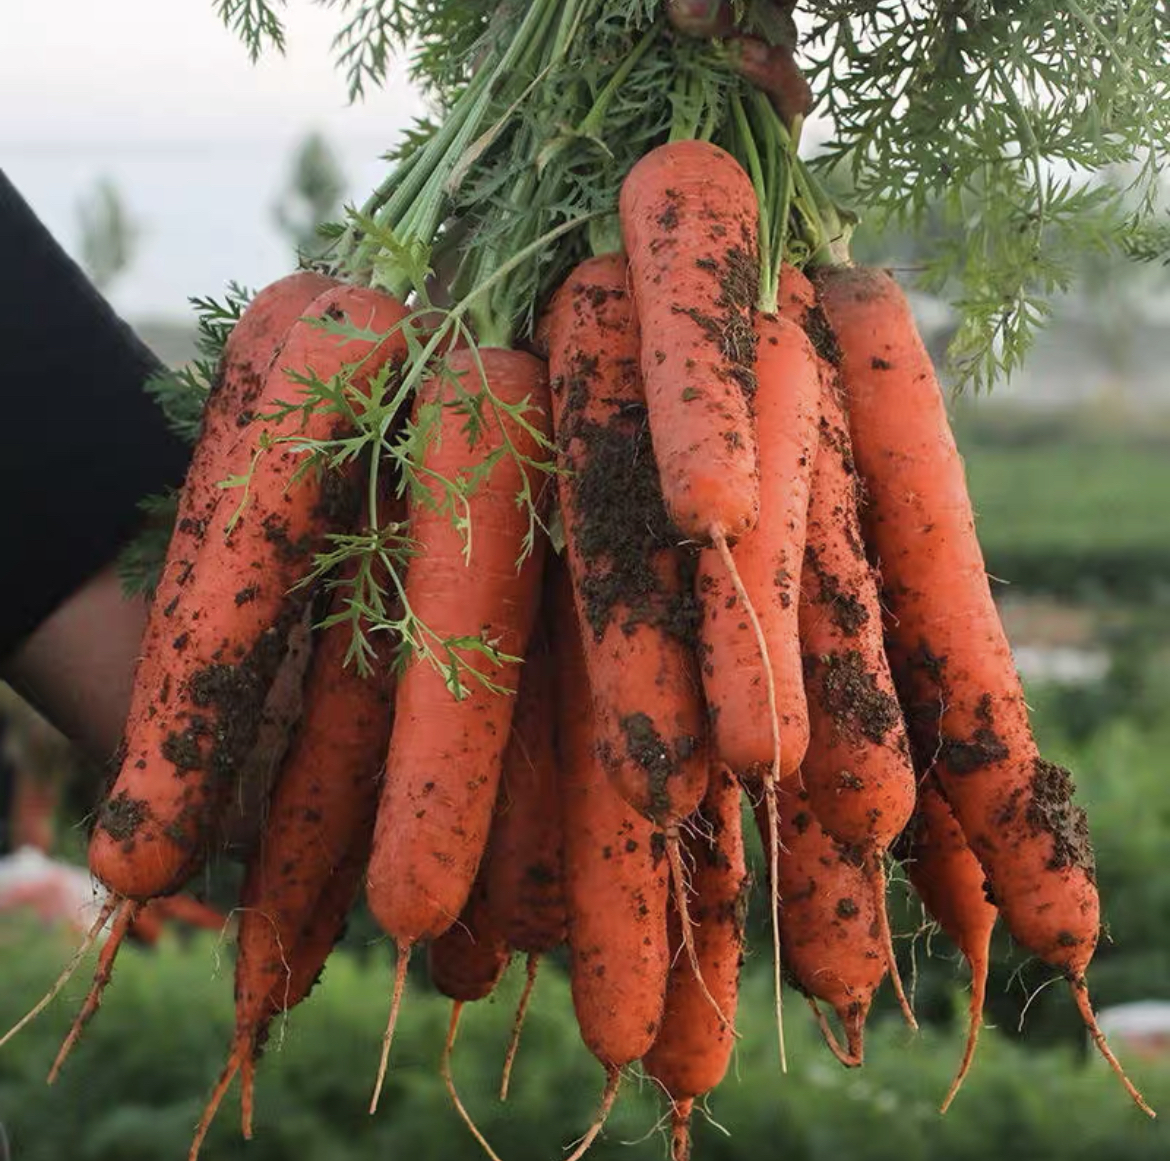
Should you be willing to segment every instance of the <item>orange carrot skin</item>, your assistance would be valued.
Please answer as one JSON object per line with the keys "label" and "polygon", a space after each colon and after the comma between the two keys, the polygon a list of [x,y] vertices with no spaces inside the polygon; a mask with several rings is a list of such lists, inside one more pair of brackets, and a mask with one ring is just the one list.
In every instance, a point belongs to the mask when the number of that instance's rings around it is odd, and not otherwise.
{"label": "orange carrot skin", "polygon": [[256,1027],[264,1017],[285,1009],[284,991],[291,986],[290,959],[304,929],[310,925],[324,890],[355,845],[368,852],[379,788],[379,774],[390,729],[389,693],[385,679],[376,674],[366,679],[344,661],[353,630],[345,621],[319,632],[307,676],[302,718],[272,796],[265,826],[247,869],[243,888],[236,979],[236,1033]]}
{"label": "orange carrot skin", "polygon": [[935,770],[969,844],[986,870],[992,894],[1014,938],[1079,983],[1096,945],[1100,918],[1093,859],[1084,813],[1072,803],[1069,773],[1039,757],[1010,649],[990,592],[960,458],[947,420],[941,389],[902,293],[888,273],[854,268],[825,274],[819,284],[822,304],[840,344],[856,457],[868,493],[867,532],[878,559],[891,616],[891,637],[908,673],[907,719],[938,722]]}
{"label": "orange carrot skin", "polygon": [[481,872],[485,885],[485,904],[493,927],[499,931],[511,949],[532,954],[543,954],[565,941],[566,910],[564,890],[560,768],[554,748],[555,709],[553,660],[547,633],[538,624],[521,675],[511,734],[504,756],[500,787],[488,843],[488,854]]}
{"label": "orange carrot skin", "polygon": [[707,781],[704,714],[693,650],[696,605],[682,574],[683,563],[654,468],[638,361],[641,343],[623,259],[613,254],[586,260],[570,275],[552,303],[549,333],[553,410],[558,450],[558,485],[570,568],[602,757],[612,782],[627,802],[660,826],[668,826],[690,813],[702,799]]}
{"label": "orange carrot skin", "polygon": [[920,786],[914,820],[908,829],[909,842],[904,867],[911,882],[927,910],[973,966],[981,964],[986,971],[991,936],[998,912],[986,897],[984,871],[972,852],[935,779],[932,775]]}
{"label": "orange carrot skin", "polygon": [[[458,701],[446,687],[444,675],[426,659],[415,656],[399,681],[385,780],[379,806],[367,893],[370,908],[385,931],[402,944],[438,936],[454,921],[467,901],[487,840],[516,698],[491,691],[464,673],[465,696]],[[465,563],[463,537],[445,512],[416,501],[411,506],[412,536],[420,547],[406,578],[406,599],[422,623],[443,638],[484,636],[508,656],[524,657],[534,621],[542,566],[543,538],[518,568],[529,518],[516,502],[525,473],[534,496],[540,496],[545,479],[538,469],[505,453],[469,497],[467,510],[472,532],[470,559]],[[550,429],[547,375],[543,362],[522,352],[480,347],[490,391],[506,405],[531,401],[526,420],[547,437]],[[484,406],[484,429],[471,449],[464,431],[465,417],[457,408],[443,406],[436,437],[429,441],[423,465],[448,480],[472,470],[504,442],[504,431],[490,406]],[[474,652],[460,651],[460,655],[498,685],[515,691],[519,682],[519,663],[508,662],[496,667]],[[474,396],[483,390],[472,352],[461,349],[447,356],[452,372],[464,375],[462,389]],[[503,419],[518,454],[538,463],[547,457],[535,438],[510,418]],[[454,383],[445,377],[423,385],[419,403],[454,399]]]}
{"label": "orange carrot skin", "polygon": [[[703,979],[727,1019],[734,1022],[744,946],[744,925],[750,881],[745,861],[739,781],[723,766],[712,771],[709,788],[687,839],[688,863],[693,866],[691,916],[695,924],[695,942]],[[731,1029],[720,1020],[708,998],[704,996],[682,946],[677,911],[669,909],[671,964],[662,1023],[658,1036],[643,1061],[646,1071],[661,1084],[673,1102],[697,1098],[720,1084],[727,1070],[735,1040]]]}
{"label": "orange carrot skin", "polygon": [[[780,777],[787,777],[799,768],[808,744],[808,712],[801,665],[797,612],[811,473],[816,447],[820,383],[816,354],[798,326],[778,316],[756,315],[759,344],[755,406],[761,476],[759,524],[736,542],[731,554],[759,619],[772,666],[780,731]],[[757,640],[716,550],[704,549],[700,555],[696,589],[703,608],[701,639],[703,678],[716,755],[737,771],[773,762],[773,744],[767,694]]]}
{"label": "orange carrot skin", "polygon": [[596,713],[589,713],[589,686],[567,579],[562,576],[551,588],[558,616],[558,743],[564,778],[563,807],[571,989],[579,1030],[588,1049],[609,1071],[639,1060],[650,1049],[660,1026],[670,963],[666,922],[669,873],[663,835],[617,794],[597,757]]}
{"label": "orange carrot skin", "polygon": [[[337,504],[323,503],[323,482],[309,475],[290,485],[302,458],[290,443],[278,443],[257,458],[243,509],[239,491],[231,504],[220,504],[202,532],[197,558],[180,576],[182,593],[173,610],[166,674],[156,695],[136,702],[127,725],[125,757],[112,791],[100,811],[90,845],[90,870],[113,891],[136,900],[177,890],[202,862],[225,794],[258,729],[264,697],[282,657],[289,628],[299,617],[308,594],[289,592],[311,565],[311,554],[336,522]],[[390,336],[377,343],[330,335],[305,320],[295,323],[255,405],[258,412],[271,408],[276,400],[297,398],[286,371],[290,367],[328,380],[348,364],[363,362],[353,381],[359,391],[384,363],[405,356],[405,341],[395,329],[407,312],[394,298],[361,288],[338,286],[315,299],[306,313],[315,317],[350,315],[356,323]],[[297,411],[277,421],[256,421],[245,430],[233,454],[233,469],[245,473],[262,439],[327,437],[334,430],[338,417],[318,410],[307,418]]]}
{"label": "orange carrot skin", "polygon": [[823,377],[819,444],[814,468],[799,610],[806,687],[808,692],[811,738],[802,777],[817,822],[836,840],[869,852],[883,853],[909,820],[915,802],[915,781],[905,727],[884,650],[881,610],[875,577],[865,555],[858,516],[859,490],[848,429],[834,375]]}
{"label": "orange carrot skin", "polygon": [[244,429],[255,419],[255,409],[273,361],[283,347],[294,322],[308,309],[312,301],[335,284],[330,278],[310,272],[297,272],[266,287],[251,301],[227,339],[218,371],[204,410],[202,427],[179,499],[175,525],[147,620],[128,718],[131,722],[149,713],[153,703],[170,695],[166,680],[173,654],[171,644],[186,628],[175,623],[183,618],[184,588],[190,578],[207,525],[221,502],[235,506],[235,494],[218,484],[241,469],[232,454]]}
{"label": "orange carrot skin", "polygon": [[620,190],[619,213],[642,336],[641,363],[655,455],[668,512],[687,537],[706,544],[716,528],[733,540],[756,524],[759,507],[759,475],[748,399],[755,386],[756,338],[751,316],[758,289],[757,200],[749,178],[730,155],[710,143],[682,139],[653,149],[633,167]]}
{"label": "orange carrot skin", "polygon": [[[781,912],[780,932],[783,969],[792,983],[805,994],[828,1003],[836,1011],[847,1034],[849,1049],[860,1064],[864,1023],[874,994],[887,972],[886,955],[878,934],[879,928],[872,888],[864,869],[848,849],[835,842],[816,821],[807,796],[795,778],[781,783],[777,794],[780,840],[777,865]],[[757,826],[767,845],[769,832],[763,803],[756,807]]]}
{"label": "orange carrot skin", "polygon": [[431,979],[437,990],[450,999],[461,1002],[474,1002],[484,998],[492,992],[506,968],[510,958],[509,946],[503,935],[495,926],[486,904],[486,894],[482,879],[477,879],[467,903],[458,921],[429,944],[428,961]]}

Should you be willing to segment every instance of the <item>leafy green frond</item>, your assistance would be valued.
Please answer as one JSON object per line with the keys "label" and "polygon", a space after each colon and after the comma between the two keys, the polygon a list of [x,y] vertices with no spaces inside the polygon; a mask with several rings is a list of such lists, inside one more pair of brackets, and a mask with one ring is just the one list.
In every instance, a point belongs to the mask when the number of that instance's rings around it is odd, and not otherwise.
{"label": "leafy green frond", "polygon": [[[273,4],[266,0],[214,0],[217,12],[224,24],[240,38],[246,47],[253,64],[257,61],[267,46],[283,54],[285,50],[285,33],[283,24]],[[279,6],[284,8],[285,0],[276,0]]]}
{"label": "leafy green frond", "polygon": [[[948,247],[931,261],[930,280],[955,302],[962,317],[952,361],[961,381],[982,387],[1019,365],[1053,290],[1067,286],[1073,273],[1072,254],[1107,237],[1111,246],[1124,248],[1127,236],[1161,244],[1161,232],[1148,230],[1170,141],[1170,71],[1165,10],[1158,0],[1084,0],[1007,5],[935,0],[909,6],[900,0],[821,0],[807,48],[812,65],[809,75],[835,133],[817,162],[823,172],[844,165],[851,173],[856,199],[877,222],[912,227],[925,223],[933,205],[943,202],[967,224],[965,245]],[[1135,158],[1143,159],[1129,190],[1088,182],[1090,174]],[[1131,207],[1128,223],[1120,210]]]}
{"label": "leafy green frond", "polygon": [[151,595],[157,587],[178,509],[178,492],[173,490],[149,496],[139,502],[138,506],[144,517],[140,531],[119,553],[116,565],[123,591],[130,596]]}

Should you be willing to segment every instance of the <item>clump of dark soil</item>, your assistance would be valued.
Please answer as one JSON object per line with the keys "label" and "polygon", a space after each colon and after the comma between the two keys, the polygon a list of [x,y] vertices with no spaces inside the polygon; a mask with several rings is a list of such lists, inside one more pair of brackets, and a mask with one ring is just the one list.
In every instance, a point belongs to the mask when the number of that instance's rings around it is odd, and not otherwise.
{"label": "clump of dark soil", "polygon": [[896,699],[878,686],[875,675],[867,669],[861,653],[855,649],[822,657],[808,658],[822,709],[831,718],[837,731],[846,738],[862,737],[876,744],[882,744],[888,733],[900,720],[900,710]]}
{"label": "clump of dark soil", "polygon": [[1038,757],[1034,762],[1033,774],[1030,783],[1031,799],[1025,813],[1026,820],[1035,833],[1047,833],[1053,838],[1053,854],[1048,866],[1053,870],[1075,867],[1083,870],[1091,881],[1095,883],[1095,861],[1085,811],[1072,802],[1075,786],[1069,770]]}

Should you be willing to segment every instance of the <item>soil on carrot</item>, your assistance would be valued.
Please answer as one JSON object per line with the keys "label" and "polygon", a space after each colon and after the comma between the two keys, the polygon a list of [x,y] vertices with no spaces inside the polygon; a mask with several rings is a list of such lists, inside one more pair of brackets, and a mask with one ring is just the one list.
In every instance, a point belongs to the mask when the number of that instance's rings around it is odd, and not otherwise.
{"label": "soil on carrot", "polygon": [[758,284],[758,268],[754,248],[731,245],[722,256],[722,260],[709,256],[696,259],[696,266],[714,275],[719,280],[720,294],[713,304],[723,312],[718,316],[708,315],[694,307],[672,306],[673,312],[687,315],[700,328],[708,342],[716,346],[726,362],[725,374],[740,386],[749,401],[756,389],[755,365],[758,339],[752,318],[752,311]]}
{"label": "soil on carrot", "polygon": [[975,713],[979,724],[969,739],[943,737],[940,744],[939,757],[950,773],[961,775],[971,773],[1008,758],[1010,754],[1009,748],[995,731],[991,697],[989,693],[984,693],[977,704]]}
{"label": "soil on carrot", "polygon": [[807,310],[803,321],[803,328],[817,354],[833,367],[839,366],[841,361],[841,351],[835,335],[823,310],[818,304]]}
{"label": "soil on carrot", "polygon": [[833,722],[835,730],[846,739],[864,738],[880,746],[901,717],[896,698],[879,688],[874,674],[866,668],[864,659],[859,651],[851,650],[826,656],[806,655],[805,666],[820,700],[821,707]]}
{"label": "soil on carrot", "polygon": [[671,803],[668,786],[671,777],[677,773],[679,763],[691,758],[698,741],[686,735],[669,742],[658,733],[651,718],[645,713],[638,711],[620,718],[619,725],[625,740],[627,755],[647,773],[649,790],[649,810],[651,817],[661,819],[670,815]]}
{"label": "soil on carrot", "polygon": [[124,844],[132,844],[137,833],[147,816],[148,810],[145,802],[131,797],[127,791],[123,790],[113,797],[106,800],[100,808],[97,824],[108,833],[111,838]]}
{"label": "soil on carrot", "polygon": [[1095,860],[1085,812],[1072,802],[1075,786],[1069,770],[1038,757],[1034,761],[1033,772],[1029,785],[1031,797],[1024,817],[1035,833],[1048,833],[1053,839],[1053,854],[1048,864],[1049,869],[1058,870],[1073,866],[1080,869],[1095,883]]}
{"label": "soil on carrot", "polygon": [[813,602],[827,608],[832,622],[847,637],[855,637],[869,620],[869,611],[856,594],[844,590],[838,577],[823,565],[818,550],[811,543],[805,546],[804,562],[806,568],[815,579],[818,592]]}
{"label": "soil on carrot", "polygon": [[237,662],[213,662],[195,673],[188,684],[187,695],[196,707],[215,710],[214,743],[206,757],[207,767],[218,781],[231,779],[254,743],[260,727],[265,698],[286,651],[288,635],[293,624],[301,615],[303,601],[289,601],[274,625],[264,631],[251,651]]}
{"label": "soil on carrot", "polygon": [[662,551],[673,551],[683,537],[667,516],[652,450],[646,410],[643,404],[627,404],[605,426],[579,417],[590,382],[598,373],[597,360],[576,355],[571,362],[572,372],[561,388],[567,391],[563,464],[576,474],[575,503],[576,542],[586,569],[582,593],[586,618],[597,641],[617,616],[626,634],[643,624],[659,627],[691,646],[696,641],[701,611],[685,576],[675,592],[665,585],[655,562]]}

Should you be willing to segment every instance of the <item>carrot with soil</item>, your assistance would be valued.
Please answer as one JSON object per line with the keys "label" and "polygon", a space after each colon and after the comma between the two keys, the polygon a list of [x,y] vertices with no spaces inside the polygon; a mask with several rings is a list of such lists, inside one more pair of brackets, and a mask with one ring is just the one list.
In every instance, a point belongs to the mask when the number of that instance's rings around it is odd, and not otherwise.
{"label": "carrot with soil", "polygon": [[510,948],[527,956],[526,982],[519,1000],[501,1077],[500,1100],[506,1099],[521,1032],[535,985],[540,958],[564,942],[566,925],[564,886],[560,769],[554,746],[555,704],[553,693],[554,673],[546,612],[543,608],[521,675],[511,734],[504,756],[501,780],[483,871],[487,907],[493,927],[500,931]]}
{"label": "carrot with soil", "polygon": [[1073,802],[1071,775],[1040,757],[1007,640],[990,592],[959,455],[947,420],[941,389],[901,289],[887,272],[857,268],[826,269],[819,282],[822,303],[839,343],[855,452],[868,495],[867,534],[879,564],[891,616],[891,635],[907,662],[905,706],[909,719],[938,722],[934,769],[970,847],[986,871],[991,893],[1013,938],[1067,977],[1075,1002],[1095,1042],[1141,1108],[1153,1114],[1121,1069],[1096,1024],[1084,975],[1096,945],[1100,921],[1093,855],[1084,814]]}
{"label": "carrot with soil", "polygon": [[[528,544],[534,517],[519,500],[526,495],[539,505],[545,480],[545,446],[550,429],[547,375],[543,362],[522,352],[483,347],[450,352],[443,371],[422,386],[414,421],[430,431],[410,502],[411,535],[416,547],[404,587],[403,604],[434,637],[442,668],[415,649],[398,684],[386,776],[379,804],[367,893],[371,912],[397,945],[398,961],[390,1013],[371,1111],[376,1107],[412,946],[445,932],[465,906],[485,848],[514,707],[514,692],[534,621],[543,560],[543,537]],[[455,506],[462,529],[454,523],[445,490],[453,485],[463,490]]]}
{"label": "carrot with soil", "polygon": [[836,372],[826,364],[822,378],[819,441],[814,468],[799,606],[799,617],[810,725],[810,742],[801,777],[818,824],[835,840],[856,851],[868,879],[895,992],[908,1024],[917,1026],[900,981],[886,909],[884,860],[889,847],[909,820],[915,803],[915,779],[906,732],[884,648],[881,609],[875,576],[865,554],[858,517],[860,494],[846,417],[843,413]]}
{"label": "carrot with soil", "polygon": [[[99,812],[89,851],[91,871],[116,894],[139,901],[176,890],[202,864],[225,795],[240,762],[255,738],[264,697],[283,655],[287,632],[302,610],[309,594],[289,592],[309,570],[312,551],[339,522],[324,494],[329,477],[293,478],[303,459],[291,441],[329,435],[339,418],[322,408],[306,419],[301,410],[287,412],[278,420],[252,423],[236,448],[232,465],[240,475],[250,472],[246,496],[218,506],[202,534],[197,556],[181,570],[182,599],[158,690],[141,698],[127,724],[125,754],[117,780]],[[316,320],[346,316],[386,337],[377,342],[334,335],[309,320],[295,323],[255,405],[259,413],[296,394],[286,369],[327,381],[348,368],[353,389],[360,392],[383,363],[404,357],[405,341],[395,329],[406,313],[402,305],[385,295],[353,287],[337,287],[316,298],[307,312]]]}
{"label": "carrot with soil", "polygon": [[928,913],[954,942],[970,966],[972,978],[967,1040],[960,1066],[939,1110],[945,1113],[953,1101],[973,1061],[982,1020],[990,957],[990,942],[997,915],[996,908],[986,900],[984,870],[971,851],[933,773],[920,784],[915,814],[906,832],[907,841],[903,867]]}
{"label": "carrot with soil", "polygon": [[759,473],[748,397],[755,391],[756,336],[751,317],[759,276],[757,196],[747,175],[730,154],[707,142],[680,139],[650,151],[633,167],[621,188],[619,213],[642,337],[640,358],[652,437],[667,512],[687,537],[708,544],[717,535],[733,539],[755,526],[759,511]]}
{"label": "carrot with soil", "polygon": [[597,712],[582,712],[590,703],[590,687],[567,575],[554,576],[548,598],[555,603],[558,652],[558,744],[564,780],[565,881],[567,898],[571,990],[579,1031],[588,1049],[606,1070],[606,1084],[598,1114],[572,1157],[581,1157],[600,1131],[617,1096],[622,1068],[645,1056],[660,1029],[670,961],[667,934],[668,867],[664,854],[664,835],[617,793],[597,755],[600,725]]}
{"label": "carrot with soil", "polygon": [[[303,715],[273,792],[261,838],[249,862],[242,891],[235,982],[235,1028],[228,1060],[203,1118],[190,1156],[195,1157],[203,1136],[233,1075],[246,1063],[254,1060],[270,1019],[289,1008],[294,986],[292,965],[305,929],[310,926],[325,891],[354,848],[368,856],[381,767],[391,726],[388,680],[382,673],[365,677],[344,663],[353,633],[348,620],[319,631],[307,673]],[[244,1094],[245,1111],[251,1107],[250,1083]],[[333,611],[340,612],[341,596],[334,596]]]}
{"label": "carrot with soil", "polygon": [[688,958],[698,970],[687,912],[685,877],[679,853],[679,823],[700,804],[708,778],[702,701],[693,653],[696,607],[674,529],[666,512],[650,444],[651,437],[639,366],[640,334],[622,257],[612,254],[589,259],[577,267],[559,291],[550,310],[549,342],[554,422],[558,448],[558,484],[570,572],[599,738],[599,754],[611,780],[624,799],[663,830]]}
{"label": "carrot with soil", "polygon": [[[785,975],[809,1000],[829,1048],[843,1065],[854,1068],[863,1062],[864,1024],[875,993],[887,971],[887,958],[870,879],[854,853],[833,840],[823,829],[812,812],[808,796],[794,777],[778,787],[777,806],[780,823],[777,885],[782,903],[780,931]],[[838,1015],[847,1044],[842,1048],[816,1001],[828,1003]],[[755,805],[756,821],[766,848],[770,840],[767,815],[760,802]]]}
{"label": "carrot with soil", "polygon": [[[749,880],[745,859],[739,782],[726,767],[713,769],[707,793],[696,815],[687,843],[687,852],[694,866],[692,916],[696,926],[695,944],[703,978],[716,997],[719,1009],[733,1021],[737,1007],[739,978],[744,952],[744,928]],[[689,964],[679,957],[681,934],[677,909],[668,913],[672,966],[668,979],[662,1023],[655,1041],[642,1061],[648,1074],[662,1086],[672,1103],[672,1161],[687,1161],[690,1156],[689,1124],[694,1101],[720,1084],[727,1070],[735,1040],[731,1030],[716,1015],[700,988]]]}

